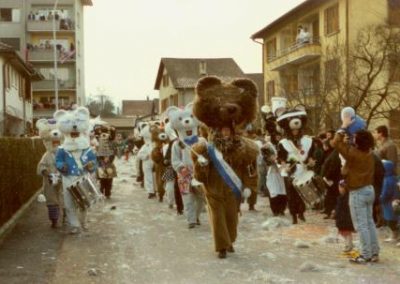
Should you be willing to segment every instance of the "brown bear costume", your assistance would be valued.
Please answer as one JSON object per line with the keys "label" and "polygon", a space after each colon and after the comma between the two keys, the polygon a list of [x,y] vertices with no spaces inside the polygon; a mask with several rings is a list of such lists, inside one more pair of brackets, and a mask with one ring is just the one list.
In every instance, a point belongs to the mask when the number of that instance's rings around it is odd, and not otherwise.
{"label": "brown bear costume", "polygon": [[153,160],[154,164],[155,178],[158,196],[159,198],[159,202],[163,202],[163,198],[165,193],[164,184],[162,180],[162,175],[164,174],[166,167],[164,164],[163,149],[163,143],[169,143],[168,137],[160,125],[155,125],[150,128],[152,141],[154,143],[154,147],[151,154],[151,159]]}
{"label": "brown bear costume", "polygon": [[220,258],[226,258],[226,252],[234,252],[233,245],[237,236],[238,214],[240,210],[240,192],[238,197],[220,175],[210,155],[209,149],[211,145],[222,154],[223,158],[240,179],[244,188],[250,188],[252,192],[256,192],[257,184],[256,161],[259,151],[255,142],[239,135],[237,131],[255,119],[257,107],[257,86],[249,79],[237,79],[228,84],[222,83],[218,77],[209,76],[199,80],[196,89],[196,93],[193,110],[194,115],[209,128],[209,144],[199,142],[193,146],[193,150],[204,157],[209,163],[202,163],[196,154],[192,155],[195,164],[194,175],[196,179],[204,184],[210,221],[216,250]]}

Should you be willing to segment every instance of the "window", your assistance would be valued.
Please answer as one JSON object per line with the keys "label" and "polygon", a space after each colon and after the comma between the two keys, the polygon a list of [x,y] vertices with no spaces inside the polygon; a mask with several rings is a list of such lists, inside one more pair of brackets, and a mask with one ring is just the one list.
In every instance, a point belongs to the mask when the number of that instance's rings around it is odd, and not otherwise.
{"label": "window", "polygon": [[20,22],[20,11],[19,9],[5,8],[0,8],[0,22],[12,22],[16,23]]}
{"label": "window", "polygon": [[276,38],[274,38],[266,43],[267,59],[268,62],[274,59],[277,55],[277,51]]}
{"label": "window", "polygon": [[389,80],[392,82],[400,82],[400,56],[396,56],[392,55],[394,56],[389,56]]}
{"label": "window", "polygon": [[325,34],[328,35],[339,31],[339,13],[338,4],[326,9],[325,12]]}
{"label": "window", "polygon": [[266,85],[267,94],[267,98],[269,99],[275,95],[275,84],[274,80],[270,80],[272,81],[268,81]]}
{"label": "window", "polygon": [[163,75],[162,79],[162,83],[163,87],[168,87],[169,83],[169,77],[166,73],[165,75]]}
{"label": "window", "polygon": [[325,75],[325,84],[327,89],[329,89],[333,87],[337,81],[339,64],[338,59],[332,59],[330,60],[329,60],[324,63]]}
{"label": "window", "polygon": [[172,105],[177,106],[179,106],[179,99],[178,94],[173,95],[171,96],[172,100]]}
{"label": "window", "polygon": [[5,44],[10,46],[15,50],[20,51],[20,38],[0,38],[0,41]]}
{"label": "window", "polygon": [[400,26],[400,0],[388,0],[388,20],[390,25],[393,25]]}
{"label": "window", "polygon": [[161,102],[161,112],[164,112],[167,108],[169,106],[168,103],[168,99],[163,99]]}

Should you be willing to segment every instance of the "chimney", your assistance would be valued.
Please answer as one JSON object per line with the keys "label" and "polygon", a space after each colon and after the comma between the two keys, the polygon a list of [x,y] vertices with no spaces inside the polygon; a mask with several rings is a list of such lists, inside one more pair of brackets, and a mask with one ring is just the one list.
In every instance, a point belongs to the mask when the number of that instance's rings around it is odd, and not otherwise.
{"label": "chimney", "polygon": [[202,60],[201,62],[200,60],[199,67],[199,72],[201,76],[206,76],[207,74],[207,65],[206,61]]}

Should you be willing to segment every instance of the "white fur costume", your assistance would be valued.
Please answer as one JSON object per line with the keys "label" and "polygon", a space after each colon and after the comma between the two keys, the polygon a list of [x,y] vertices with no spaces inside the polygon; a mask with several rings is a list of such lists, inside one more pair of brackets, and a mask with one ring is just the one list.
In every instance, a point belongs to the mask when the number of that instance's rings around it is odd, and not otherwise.
{"label": "white fur costume", "polygon": [[[166,111],[172,126],[177,132],[180,140],[175,141],[172,147],[172,153],[171,162],[174,169],[178,175],[178,184],[180,179],[182,179],[182,170],[188,170],[193,178],[193,162],[191,158],[191,153],[190,146],[202,139],[206,143],[205,138],[198,138],[198,129],[199,123],[192,113],[193,104],[189,103],[184,109],[180,109],[174,106],[169,107]],[[198,220],[201,212],[204,206],[204,199],[201,194],[194,192],[190,189],[185,190],[180,187],[180,189],[183,199],[187,219],[189,224],[195,224]]]}
{"label": "white fur costume", "polygon": [[77,232],[81,227],[85,228],[87,210],[78,212],[76,205],[68,189],[74,183],[88,173],[89,163],[94,172],[96,163],[96,157],[90,146],[89,135],[89,111],[84,107],[79,107],[71,111],[60,110],[55,113],[54,117],[57,121],[57,127],[64,136],[64,142],[59,148],[56,155],[56,165],[58,170],[63,174],[62,178],[63,186],[64,204],[66,209],[67,219],[69,224],[72,228],[72,232]]}
{"label": "white fur costume", "polygon": [[142,160],[142,164],[144,177],[144,187],[148,194],[154,194],[155,190],[153,170],[154,164],[151,158],[151,154],[154,147],[151,138],[150,125],[149,123],[141,122],[139,125],[139,134],[144,140],[144,145],[140,149],[137,155],[138,159]]}

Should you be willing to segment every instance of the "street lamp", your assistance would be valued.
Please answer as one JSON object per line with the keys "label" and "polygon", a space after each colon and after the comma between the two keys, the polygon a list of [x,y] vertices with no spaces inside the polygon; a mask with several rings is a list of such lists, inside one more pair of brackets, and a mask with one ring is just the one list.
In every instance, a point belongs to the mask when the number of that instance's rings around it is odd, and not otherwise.
{"label": "street lamp", "polygon": [[55,14],[56,16],[56,11],[59,0],[55,0],[53,11],[53,45],[54,65],[54,83],[55,95],[55,99],[56,111],[57,111],[59,107],[58,100],[58,58],[57,53],[56,34],[56,19]]}

